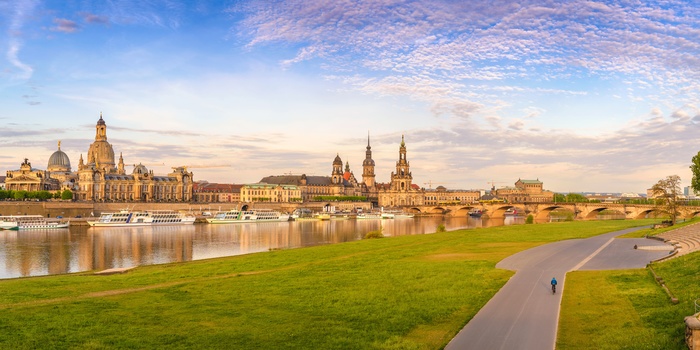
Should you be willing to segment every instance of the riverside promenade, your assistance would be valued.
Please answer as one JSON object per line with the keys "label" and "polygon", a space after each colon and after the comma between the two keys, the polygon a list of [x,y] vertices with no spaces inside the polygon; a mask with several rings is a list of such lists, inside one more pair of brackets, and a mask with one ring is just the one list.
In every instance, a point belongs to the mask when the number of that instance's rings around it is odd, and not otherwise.
{"label": "riverside promenade", "polygon": [[[643,268],[651,261],[668,256],[673,247],[666,243],[643,238],[635,239],[616,239],[615,237],[639,229],[634,228],[606,234],[586,239],[569,240],[539,246],[513,255],[499,262],[495,267],[517,271],[514,275],[456,336],[445,348],[450,350],[465,349],[512,349],[531,350],[554,349],[556,338],[562,291],[564,290],[566,273],[570,271]],[[553,276],[558,279],[557,293],[552,295],[550,283]],[[658,246],[658,249],[635,250],[634,245],[647,246]]]}

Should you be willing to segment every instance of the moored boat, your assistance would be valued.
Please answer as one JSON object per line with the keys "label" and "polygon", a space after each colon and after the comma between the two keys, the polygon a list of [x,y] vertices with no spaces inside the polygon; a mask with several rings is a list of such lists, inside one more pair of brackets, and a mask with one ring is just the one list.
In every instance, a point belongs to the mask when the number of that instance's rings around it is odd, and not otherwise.
{"label": "moored boat", "polygon": [[18,224],[17,219],[11,216],[0,216],[0,229],[5,230],[18,230],[19,228]]}
{"label": "moored boat", "polygon": [[166,210],[150,211],[135,211],[123,210],[119,212],[102,213],[100,217],[95,221],[87,221],[88,225],[92,227],[138,226],[149,226],[172,225],[187,225],[195,223],[195,218],[193,215]]}
{"label": "moored boat", "polygon": [[47,229],[60,229],[69,227],[69,222],[55,221],[49,220],[40,215],[19,215],[17,216],[10,216],[0,217],[0,228],[4,229],[15,230]]}
{"label": "moored boat", "polygon": [[356,217],[356,219],[382,219],[382,217],[381,213],[369,212],[367,213],[358,213]]}
{"label": "moored boat", "polygon": [[468,215],[472,217],[481,217],[483,215],[483,211],[480,209],[476,209],[476,208],[469,211]]}
{"label": "moored boat", "polygon": [[290,214],[282,213],[276,211],[264,209],[240,211],[235,209],[227,211],[218,212],[212,217],[206,219],[208,223],[215,224],[241,223],[252,222],[277,222],[288,221],[290,218]]}

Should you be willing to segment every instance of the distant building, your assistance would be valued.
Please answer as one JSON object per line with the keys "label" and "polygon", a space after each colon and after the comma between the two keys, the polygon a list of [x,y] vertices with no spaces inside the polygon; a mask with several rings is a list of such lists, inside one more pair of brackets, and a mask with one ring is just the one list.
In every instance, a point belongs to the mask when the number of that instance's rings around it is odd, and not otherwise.
{"label": "distant building", "polygon": [[382,186],[378,192],[378,206],[385,207],[414,206],[424,205],[424,193],[419,186],[412,183],[412,175],[410,171],[410,164],[407,160],[406,155],[407,154],[404,137],[402,134],[402,139],[399,150],[399,159],[396,163],[396,171],[391,173],[391,181],[388,187]]}
{"label": "distant building", "polygon": [[477,190],[448,190],[443,186],[439,186],[435,189],[424,189],[424,196],[423,205],[443,205],[466,204],[477,202],[481,196],[481,192]]}
{"label": "distant building", "polygon": [[25,158],[23,163],[20,164],[20,169],[7,171],[5,179],[5,187],[7,190],[20,191],[56,191],[60,189],[60,184],[58,180],[50,177],[48,171],[33,168],[27,158]]}
{"label": "distant building", "polygon": [[1,190],[5,190],[6,189],[5,186],[5,182],[6,176],[0,176],[0,188]]}
{"label": "distant building", "polygon": [[174,167],[172,172],[165,176],[159,176],[150,171],[142,164],[135,165],[131,174],[126,174],[124,160],[120,153],[119,162],[115,164],[113,147],[107,140],[107,126],[101,115],[97,123],[95,141],[89,146],[87,164],[81,154],[78,167],[78,190],[75,199],[87,201],[132,201],[155,202],[188,202],[192,200],[193,188],[193,173],[187,171],[186,167]]}
{"label": "distant building", "polygon": [[301,202],[301,191],[298,186],[294,185],[268,184],[266,183],[244,184],[240,190],[240,201],[245,203],[260,202],[284,203],[295,202]]}
{"label": "distant building", "polygon": [[538,180],[524,180],[520,179],[515,183],[515,187],[505,187],[497,189],[493,194],[500,199],[504,200],[509,203],[541,202],[553,202],[554,196],[554,192],[543,190],[543,183]]}
{"label": "distant building", "polygon": [[198,181],[193,186],[193,201],[201,203],[213,203],[217,202],[224,203],[237,203],[241,201],[240,193],[243,186],[244,185],[236,184],[211,183],[204,181]]}

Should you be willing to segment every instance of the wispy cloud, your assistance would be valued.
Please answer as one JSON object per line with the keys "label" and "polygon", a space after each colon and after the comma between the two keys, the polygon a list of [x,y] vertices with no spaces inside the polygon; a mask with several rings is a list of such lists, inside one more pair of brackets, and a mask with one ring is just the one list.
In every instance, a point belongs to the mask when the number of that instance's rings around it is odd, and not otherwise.
{"label": "wispy cloud", "polygon": [[25,20],[31,16],[38,1],[32,0],[14,2],[14,7],[9,9],[10,17],[10,23],[8,29],[8,49],[6,53],[6,59],[20,72],[13,72],[16,79],[30,79],[33,73],[33,68],[29,65],[21,61],[19,57],[20,51],[23,43],[22,38],[22,30]]}
{"label": "wispy cloud", "polygon": [[106,16],[85,12],[81,12],[79,15],[83,18],[84,22],[91,24],[109,24],[110,22],[108,17]]}
{"label": "wispy cloud", "polygon": [[[313,59],[327,61],[323,66],[347,77],[347,81],[362,91],[386,95],[399,94],[445,106],[445,101],[476,106],[488,103],[506,88],[512,93],[532,93],[542,95],[566,92],[548,87],[552,82],[590,76],[615,80],[626,78],[640,80],[660,91],[656,101],[697,99],[700,88],[700,8],[686,1],[654,1],[609,4],[585,0],[554,2],[545,0],[469,2],[376,1],[362,2],[343,0],[328,2],[286,1],[250,2],[235,6],[230,10],[246,15],[235,31],[247,35],[249,48],[282,43],[298,49],[296,55],[280,61],[282,65],[289,66]],[[433,111],[444,111],[445,107],[436,107]],[[573,94],[585,93],[573,90]]]}
{"label": "wispy cloud", "polygon": [[80,28],[77,23],[68,19],[58,18],[53,19],[54,27],[51,27],[50,30],[58,32],[71,33],[78,31]]}

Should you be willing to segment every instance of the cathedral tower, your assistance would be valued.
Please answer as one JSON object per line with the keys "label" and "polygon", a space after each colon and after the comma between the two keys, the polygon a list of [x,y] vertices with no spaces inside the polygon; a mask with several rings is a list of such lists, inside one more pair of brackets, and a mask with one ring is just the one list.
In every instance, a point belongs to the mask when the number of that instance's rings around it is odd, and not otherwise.
{"label": "cathedral tower", "polygon": [[342,184],[343,180],[343,169],[342,171],[343,164],[341,159],[338,154],[334,159],[333,164],[333,170],[331,176],[331,180],[332,184]]}
{"label": "cathedral tower", "polygon": [[107,129],[106,124],[102,117],[102,113],[96,125],[96,132],[95,141],[90,146],[88,152],[88,165],[97,167],[104,173],[111,173],[116,172],[115,157],[112,145],[107,142],[106,129]]}
{"label": "cathedral tower", "polygon": [[374,174],[375,163],[372,157],[372,152],[371,150],[369,134],[368,135],[368,143],[366,149],[366,158],[363,162],[363,173],[362,177],[363,179],[363,183],[367,186],[365,187],[371,188],[375,186],[375,172]]}
{"label": "cathedral tower", "polygon": [[411,190],[412,180],[412,176],[410,171],[410,167],[409,163],[406,159],[406,150],[404,138],[402,134],[402,139],[399,152],[399,159],[396,163],[396,172],[391,174],[391,190],[398,191],[402,192]]}

